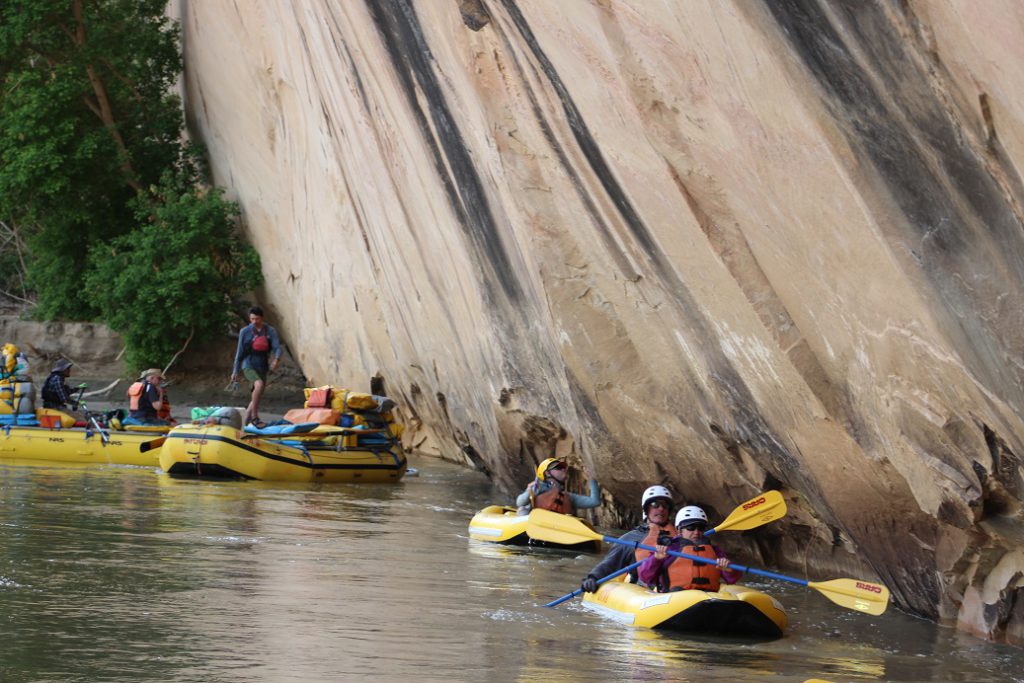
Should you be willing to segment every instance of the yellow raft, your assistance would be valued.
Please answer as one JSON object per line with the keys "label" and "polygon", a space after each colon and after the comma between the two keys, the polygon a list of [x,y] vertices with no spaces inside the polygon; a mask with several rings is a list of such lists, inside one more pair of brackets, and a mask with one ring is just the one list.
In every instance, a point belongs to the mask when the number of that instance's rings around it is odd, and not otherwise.
{"label": "yellow raft", "polygon": [[[143,452],[141,447],[159,437],[168,430],[164,427],[155,432],[152,427],[129,431],[101,430],[93,428],[0,426],[0,458],[9,458],[24,461],[42,461],[151,466],[158,466],[158,450],[150,449]],[[67,421],[73,423],[74,419],[69,416]]]}
{"label": "yellow raft", "polygon": [[578,544],[558,544],[530,538],[527,533],[527,528],[530,518],[528,514],[522,516],[515,508],[492,505],[475,514],[469,525],[469,534],[471,539],[513,545],[530,545],[543,547],[564,548],[598,552],[601,548],[601,542],[583,538]]}
{"label": "yellow raft", "polygon": [[584,606],[622,623],[640,627],[681,631],[698,634],[759,638],[781,638],[789,620],[779,602],[765,593],[740,585],[723,585],[717,593],[694,590],[658,593],[638,585],[616,581],[610,581],[600,586],[596,593],[584,593]]}
{"label": "yellow raft", "polygon": [[328,446],[326,430],[316,432],[316,441],[304,444],[298,439],[255,437],[230,426],[212,425],[188,425],[175,428],[169,432],[159,454],[159,465],[172,476],[252,479],[269,481],[316,482],[357,482],[382,483],[399,481],[406,472],[408,460],[397,441],[375,439],[375,430],[355,430],[347,428],[331,428],[330,433],[341,437]]}

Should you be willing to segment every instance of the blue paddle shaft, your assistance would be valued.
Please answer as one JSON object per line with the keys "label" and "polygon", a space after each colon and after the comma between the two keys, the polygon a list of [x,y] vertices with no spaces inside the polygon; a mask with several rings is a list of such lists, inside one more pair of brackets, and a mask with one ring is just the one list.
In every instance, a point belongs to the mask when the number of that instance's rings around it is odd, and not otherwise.
{"label": "blue paddle shaft", "polygon": [[[596,584],[600,585],[625,573],[626,573],[639,566],[644,561],[641,560],[605,576],[597,581]],[[583,593],[583,589],[578,589],[570,593],[563,596],[545,605],[545,607],[554,607],[566,601]]]}

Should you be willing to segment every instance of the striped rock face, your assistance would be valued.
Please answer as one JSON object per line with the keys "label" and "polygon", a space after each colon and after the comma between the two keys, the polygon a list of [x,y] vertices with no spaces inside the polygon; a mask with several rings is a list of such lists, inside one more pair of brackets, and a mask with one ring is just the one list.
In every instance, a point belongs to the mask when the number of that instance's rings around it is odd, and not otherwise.
{"label": "striped rock face", "polygon": [[760,537],[775,566],[850,573],[887,583],[900,606],[991,638],[1024,641],[1024,617],[1017,602],[1024,442],[1024,188],[1024,6],[1011,0],[847,3],[801,0],[696,2],[500,0],[183,2],[186,104],[193,132],[209,149],[214,176],[241,203],[247,234],[263,255],[268,311],[314,383],[343,380],[362,390],[370,375],[403,405],[409,446],[484,468],[510,492],[524,487],[536,462],[556,454],[594,470],[605,491],[604,522],[636,518],[641,490],[660,482],[719,515],[765,488],[780,488],[791,502],[788,521]]}

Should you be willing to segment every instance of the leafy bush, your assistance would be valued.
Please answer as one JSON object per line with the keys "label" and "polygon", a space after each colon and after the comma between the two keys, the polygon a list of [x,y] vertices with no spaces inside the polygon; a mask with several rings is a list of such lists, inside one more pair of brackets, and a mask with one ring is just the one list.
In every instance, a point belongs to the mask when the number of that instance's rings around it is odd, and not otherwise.
{"label": "leafy bush", "polygon": [[123,335],[127,348],[126,360],[131,368],[164,365],[190,339],[200,343],[222,333],[229,321],[231,295],[250,290],[261,283],[260,260],[255,250],[242,242],[235,228],[239,211],[235,204],[224,199],[219,189],[206,190],[196,187],[194,166],[166,172],[158,186],[139,196],[134,203],[139,224],[132,232],[90,249],[87,292],[109,326]]}

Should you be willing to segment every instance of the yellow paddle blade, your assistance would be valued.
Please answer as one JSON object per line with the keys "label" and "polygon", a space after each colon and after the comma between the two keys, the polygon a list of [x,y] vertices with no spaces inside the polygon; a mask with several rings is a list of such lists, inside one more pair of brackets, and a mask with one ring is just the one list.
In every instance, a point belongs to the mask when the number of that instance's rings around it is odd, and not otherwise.
{"label": "yellow paddle blade", "polygon": [[714,528],[715,532],[727,530],[741,531],[755,528],[767,523],[784,517],[787,511],[787,507],[784,499],[778,491],[768,491],[740,505],[721,523]]}
{"label": "yellow paddle blade", "polygon": [[592,529],[582,520],[576,517],[541,509],[535,509],[530,512],[527,528],[527,532],[530,537],[537,540],[568,545],[578,543],[584,540],[602,540],[603,536]]}
{"label": "yellow paddle blade", "polygon": [[890,596],[889,591],[884,585],[851,579],[836,579],[824,582],[817,582],[809,581],[807,585],[816,590],[835,603],[848,608],[874,615],[880,615],[886,611]]}

